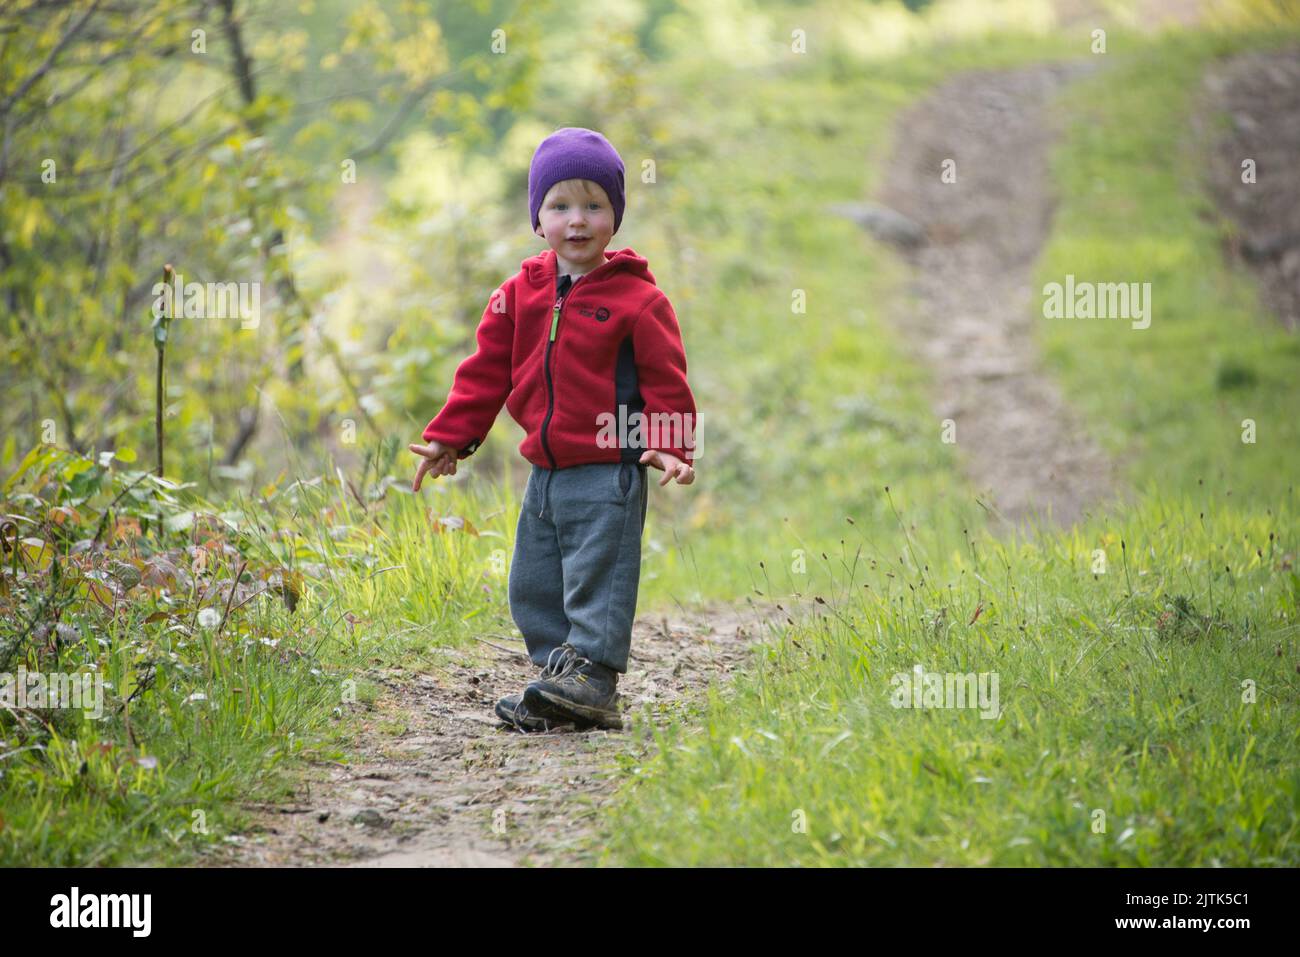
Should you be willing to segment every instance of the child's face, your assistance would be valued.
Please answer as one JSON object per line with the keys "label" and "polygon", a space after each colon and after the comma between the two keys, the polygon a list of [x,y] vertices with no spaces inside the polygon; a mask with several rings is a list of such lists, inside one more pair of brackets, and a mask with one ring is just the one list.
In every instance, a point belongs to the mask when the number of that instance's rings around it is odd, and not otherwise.
{"label": "child's face", "polygon": [[614,227],[614,213],[611,202],[603,188],[591,181],[567,180],[556,184],[550,188],[539,210],[537,234],[543,237],[556,252],[561,272],[587,272],[604,262],[604,251],[612,238]]}

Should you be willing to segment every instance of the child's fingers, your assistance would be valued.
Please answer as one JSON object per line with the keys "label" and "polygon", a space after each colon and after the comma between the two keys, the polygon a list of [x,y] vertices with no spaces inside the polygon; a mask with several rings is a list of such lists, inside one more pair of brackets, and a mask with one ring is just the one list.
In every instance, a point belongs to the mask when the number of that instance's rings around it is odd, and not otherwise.
{"label": "child's fingers", "polygon": [[692,466],[683,462],[679,468],[678,477],[678,484],[685,485],[691,484],[695,478],[695,472]]}
{"label": "child's fingers", "polygon": [[423,478],[427,474],[435,478],[448,474],[455,475],[457,468],[457,460],[454,452],[447,451],[435,457],[425,457],[421,459],[413,486],[413,491],[419,491]]}
{"label": "child's fingers", "polygon": [[427,459],[436,459],[448,454],[448,450],[441,446],[429,445],[427,446],[413,443],[408,446],[408,450]]}
{"label": "child's fingers", "polygon": [[421,458],[417,469],[412,488],[415,493],[419,491],[425,474],[434,468],[434,464],[433,460],[426,458]]}

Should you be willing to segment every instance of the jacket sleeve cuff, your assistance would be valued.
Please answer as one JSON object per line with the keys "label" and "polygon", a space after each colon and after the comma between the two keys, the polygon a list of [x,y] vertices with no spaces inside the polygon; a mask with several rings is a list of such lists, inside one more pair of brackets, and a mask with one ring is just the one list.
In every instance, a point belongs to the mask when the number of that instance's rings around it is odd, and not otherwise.
{"label": "jacket sleeve cuff", "polygon": [[482,445],[482,437],[467,439],[463,436],[453,436],[434,427],[433,422],[422,432],[422,438],[426,441],[436,441],[442,444],[457,449],[457,460],[466,458],[474,453]]}

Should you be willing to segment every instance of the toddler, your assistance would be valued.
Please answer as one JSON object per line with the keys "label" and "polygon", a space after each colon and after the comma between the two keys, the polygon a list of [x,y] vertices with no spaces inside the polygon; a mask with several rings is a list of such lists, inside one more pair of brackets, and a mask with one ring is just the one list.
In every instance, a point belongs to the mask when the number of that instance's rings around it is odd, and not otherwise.
{"label": "toddler", "polygon": [[665,472],[659,485],[693,483],[696,416],[679,326],[671,303],[655,283],[646,260],[629,248],[605,251],[624,213],[624,165],[615,148],[598,131],[565,127],[546,138],[535,151],[528,174],[531,224],[550,249],[521,262],[521,270],[493,292],[476,331],[477,351],[459,364],[447,402],[410,450],[420,458],[412,488],[418,492],[424,477],[449,474],[482,444],[503,404],[527,434],[518,450],[532,464],[523,499],[509,579],[510,610],[539,676],[519,694],[502,697],[494,711],[503,722],[520,731],[546,731],[558,726],[621,728],[616,686],[627,665],[639,583],[641,538],[647,509],[647,465]]}

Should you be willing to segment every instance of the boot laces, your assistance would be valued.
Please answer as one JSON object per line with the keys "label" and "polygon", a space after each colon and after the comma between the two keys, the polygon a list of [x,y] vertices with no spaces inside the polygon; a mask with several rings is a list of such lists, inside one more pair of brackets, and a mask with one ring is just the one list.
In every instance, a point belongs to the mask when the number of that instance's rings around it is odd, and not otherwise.
{"label": "boot laces", "polygon": [[[530,730],[523,722],[519,713],[525,709],[522,698],[511,712],[512,723],[517,731],[525,733]],[[549,730],[549,723],[543,722],[543,730]]]}
{"label": "boot laces", "polygon": [[559,681],[578,668],[584,666],[591,666],[592,662],[587,658],[578,653],[577,649],[567,643],[551,651],[546,668],[542,675],[544,679],[552,681]]}
{"label": "boot laces", "polygon": [[[573,646],[566,643],[552,650],[541,675],[544,680],[558,681],[583,665],[590,666],[592,661],[579,653]],[[528,730],[520,718],[520,712],[526,710],[521,698],[511,715],[515,728],[520,731]],[[552,722],[543,718],[543,730],[549,730]]]}

